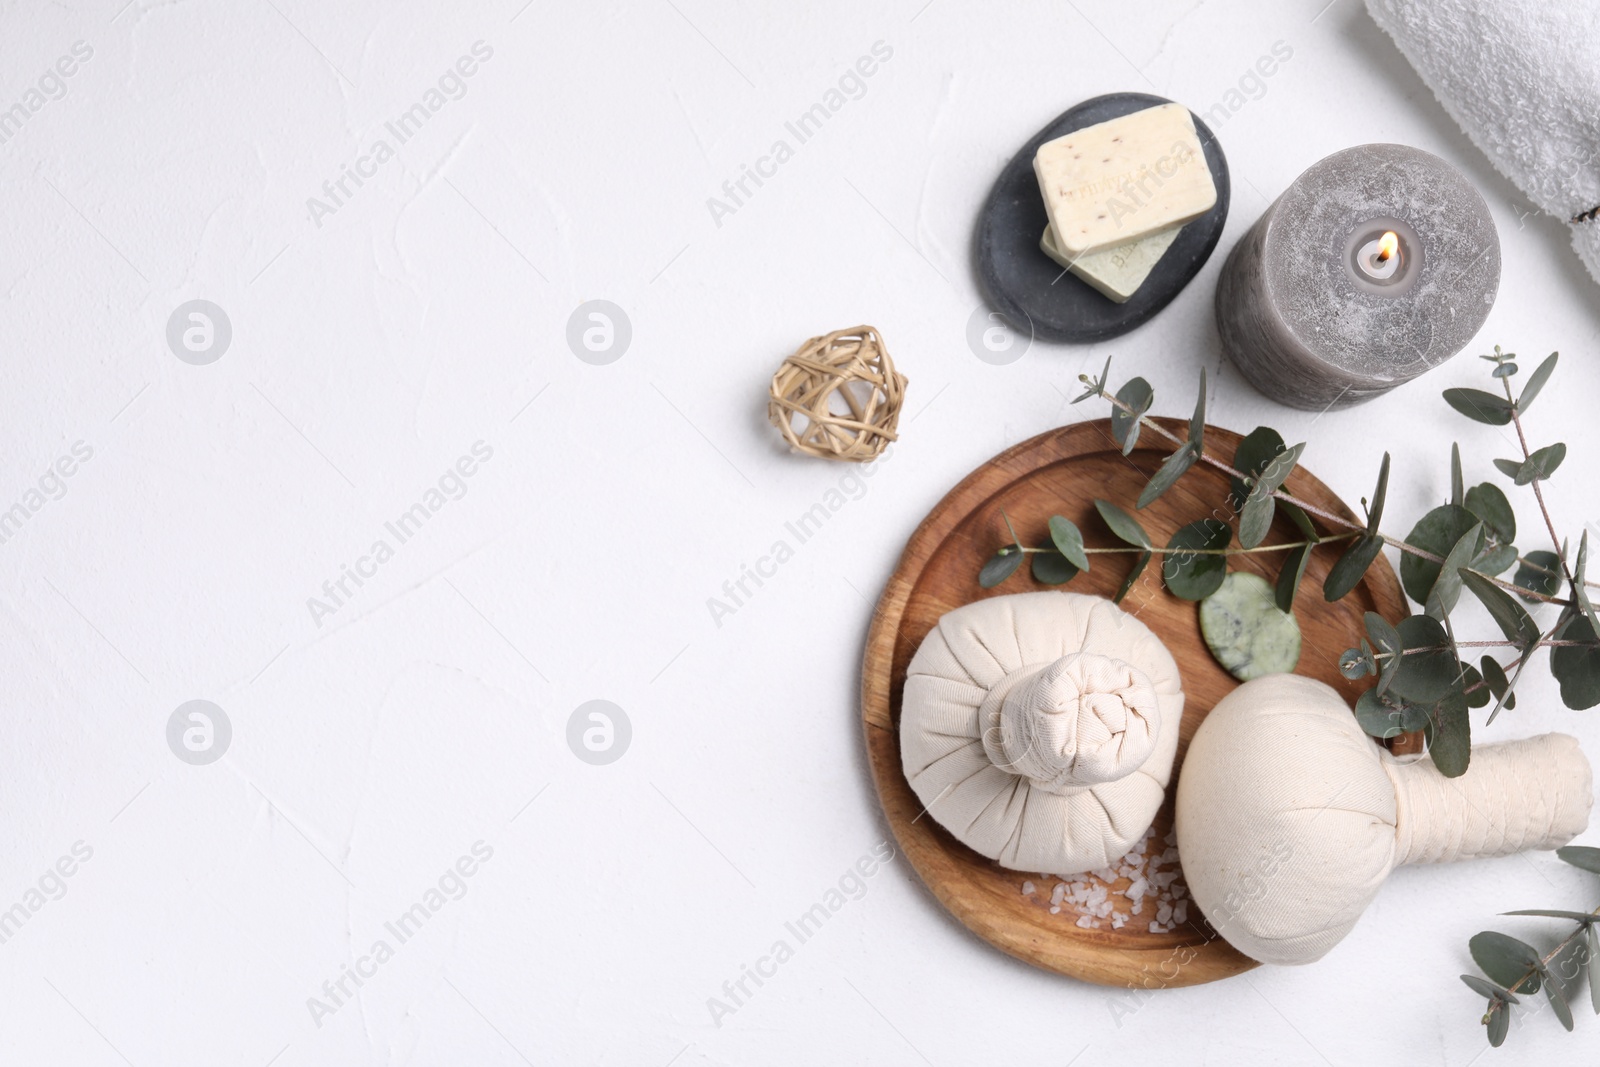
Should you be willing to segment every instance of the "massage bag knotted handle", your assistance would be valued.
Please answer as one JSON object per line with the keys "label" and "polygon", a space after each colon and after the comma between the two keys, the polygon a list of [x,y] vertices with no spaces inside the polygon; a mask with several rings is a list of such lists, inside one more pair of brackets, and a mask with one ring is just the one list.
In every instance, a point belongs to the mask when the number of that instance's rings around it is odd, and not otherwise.
{"label": "massage bag knotted handle", "polygon": [[1040,592],[990,598],[949,611],[926,637],[908,667],[900,721],[902,763],[907,779],[932,818],[969,847],[1011,869],[1067,875],[1108,867],[1138,844],[1162,803],[1174,760],[1183,700],[1176,664],[1158,638],[1142,623],[1104,598],[1061,592]]}

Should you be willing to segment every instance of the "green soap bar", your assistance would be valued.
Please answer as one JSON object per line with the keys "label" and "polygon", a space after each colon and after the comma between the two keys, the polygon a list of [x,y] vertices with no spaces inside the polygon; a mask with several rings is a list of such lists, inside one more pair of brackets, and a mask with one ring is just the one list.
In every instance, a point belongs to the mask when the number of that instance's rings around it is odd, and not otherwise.
{"label": "green soap bar", "polygon": [[1178,224],[1134,241],[1080,257],[1075,261],[1058,248],[1053,229],[1048,225],[1041,238],[1040,248],[1053,260],[1073,273],[1114,302],[1126,302],[1139,288],[1174,241],[1182,226]]}
{"label": "green soap bar", "polygon": [[1269,674],[1291,672],[1297,664],[1301,649],[1301,631],[1294,616],[1280,611],[1276,605],[1273,587],[1263,578],[1251,573],[1235,572],[1229,574],[1217,592],[1201,601],[1199,611],[1202,634],[1214,658],[1236,678],[1246,681]]}

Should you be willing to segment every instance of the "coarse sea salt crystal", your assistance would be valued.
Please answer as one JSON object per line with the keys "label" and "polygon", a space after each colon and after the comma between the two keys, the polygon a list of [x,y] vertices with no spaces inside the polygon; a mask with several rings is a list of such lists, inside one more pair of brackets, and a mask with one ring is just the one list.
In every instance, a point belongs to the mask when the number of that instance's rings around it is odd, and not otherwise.
{"label": "coarse sea salt crystal", "polygon": [[1182,923],[1186,921],[1187,917],[1187,901],[1180,901],[1175,904],[1173,911],[1173,918],[1175,922]]}
{"label": "coarse sea salt crystal", "polygon": [[1142,877],[1130,885],[1124,894],[1129,900],[1138,901],[1145,895],[1148,887],[1146,882]]}
{"label": "coarse sea salt crystal", "polygon": [[1030,880],[1024,882],[1022,886],[1022,893],[1026,896],[1030,896],[1034,894],[1036,890],[1034,883]]}

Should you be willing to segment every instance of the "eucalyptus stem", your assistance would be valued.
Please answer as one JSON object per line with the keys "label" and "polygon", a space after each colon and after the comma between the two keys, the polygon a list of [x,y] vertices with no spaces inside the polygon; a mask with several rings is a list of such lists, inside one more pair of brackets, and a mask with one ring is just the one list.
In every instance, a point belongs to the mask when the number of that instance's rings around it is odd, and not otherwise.
{"label": "eucalyptus stem", "polygon": [[[1270,545],[1263,545],[1252,548],[1233,548],[1219,549],[1124,546],[1120,547],[1085,547],[1081,550],[1088,554],[1136,554],[1149,553],[1155,555],[1245,555],[1280,551],[1309,546],[1313,547],[1323,544],[1351,539],[1355,534],[1339,534],[1313,540],[1303,540]],[[1025,554],[1046,554],[1063,555],[1059,550],[1052,547],[1028,547],[1017,542],[1015,548]]]}
{"label": "eucalyptus stem", "polygon": [[[1509,648],[1530,649],[1528,644],[1504,639],[1494,640],[1459,641],[1453,642],[1455,648]],[[1589,646],[1592,642],[1543,638],[1532,644],[1531,649],[1543,647],[1570,647]],[[1404,649],[1398,654],[1405,655],[1436,653],[1440,652],[1440,647],[1421,647]],[[1385,660],[1391,658],[1398,653],[1380,652],[1373,655],[1375,660]],[[1515,667],[1521,660],[1514,660],[1505,667]]]}
{"label": "eucalyptus stem", "polygon": [[[1329,512],[1280,489],[1273,492],[1273,497],[1296,506],[1331,523],[1359,533],[1367,532],[1364,525]],[[1173,443],[1184,444],[1184,440],[1106,391],[1103,386],[1097,386],[1094,394],[1127,413],[1136,416],[1140,426],[1148,428]],[[1496,586],[1512,593],[1549,603],[1568,605],[1567,600],[1518,586],[1494,576],[1476,572]],[[1443,565],[1444,559],[1436,554],[1413,546],[1403,540],[1379,532],[1377,536],[1385,543],[1401,551]],[[1246,480],[1250,477],[1208,454],[1202,454],[1198,458],[1216,469],[1233,477]],[[1086,375],[1080,375],[1080,381],[1090,385],[1097,385]]]}
{"label": "eucalyptus stem", "polygon": [[[1562,573],[1570,584],[1575,584],[1573,575],[1568,565],[1565,551],[1555,529],[1552,517],[1544,500],[1540,484],[1542,479],[1536,476],[1532,479],[1531,484],[1534,494],[1561,567]],[[1523,455],[1524,462],[1528,461],[1532,454],[1528,445],[1518,409],[1510,385],[1509,378],[1501,378],[1511,412],[1511,417]]]}
{"label": "eucalyptus stem", "polygon": [[[1552,961],[1568,948],[1574,939],[1585,935],[1588,923],[1580,922],[1573,931],[1550,952],[1542,957],[1538,967],[1531,968],[1515,983],[1508,987],[1508,991],[1514,993],[1526,983],[1548,968]],[[1591,916],[1600,915],[1600,905],[1590,911]]]}
{"label": "eucalyptus stem", "polygon": [[[1550,569],[1523,556],[1517,555],[1517,562],[1528,569],[1552,577],[1561,578],[1561,572]],[[1586,581],[1585,585],[1596,585],[1597,583]]]}

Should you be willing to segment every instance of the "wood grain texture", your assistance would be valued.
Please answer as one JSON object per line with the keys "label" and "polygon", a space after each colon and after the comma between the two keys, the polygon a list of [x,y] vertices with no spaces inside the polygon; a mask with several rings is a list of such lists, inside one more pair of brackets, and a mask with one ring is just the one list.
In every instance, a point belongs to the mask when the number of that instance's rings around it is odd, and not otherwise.
{"label": "wood grain texture", "polygon": [[[1140,490],[1171,449],[1147,431],[1132,456],[1123,457],[1111,437],[1109,419],[1048,432],[1015,446],[980,467],[949,492],[914,532],[876,608],[865,648],[862,678],[862,714],[868,756],[881,802],[903,854],[942,905],[977,935],[1020,960],[1068,976],[1105,985],[1150,988],[1196,985],[1237,974],[1257,965],[1217,937],[1193,907],[1188,924],[1163,934],[1150,934],[1145,923],[1130,923],[1119,930],[1078,928],[1071,908],[1049,914],[1049,886],[1026,898],[1020,886],[1038,873],[1007,871],[961,844],[927,816],[901,770],[898,724],[906,667],[925,636],[945,612],[985,597],[1050,588],[1034,581],[1026,565],[997,589],[983,590],[977,583],[978,568],[1008,539],[1002,508],[1026,545],[1046,544],[1048,518],[1059,513],[1076,522],[1090,547],[1118,545],[1092,507],[1094,498],[1107,499],[1131,512]],[[1358,644],[1364,633],[1363,612],[1373,610],[1394,622],[1406,614],[1405,599],[1393,570],[1381,555],[1358,588],[1337,604],[1323,601],[1321,583],[1343,547],[1337,543],[1315,550],[1294,607],[1304,638],[1298,673],[1326,682],[1352,702],[1364,686],[1341,678],[1336,665],[1341,652]],[[1195,728],[1219,699],[1238,684],[1210,655],[1199,632],[1197,604],[1175,598],[1162,587],[1157,556],[1122,603],[1165,642],[1180,667],[1186,696],[1174,781]],[[1226,476],[1201,463],[1138,517],[1156,544],[1164,544],[1179,526],[1209,515],[1233,521]],[[1062,588],[1110,597],[1119,589],[1133,556],[1096,554],[1090,569]],[[1333,514],[1354,517],[1325,485],[1301,468],[1284,488]],[[1253,571],[1273,582],[1284,552],[1232,556],[1229,568]],[[1208,426],[1207,452],[1230,460],[1241,436]],[[1298,531],[1280,512],[1266,543],[1301,539]],[[1154,822],[1158,836],[1171,829],[1174,787]],[[1159,424],[1182,436],[1187,423],[1162,418]]]}

